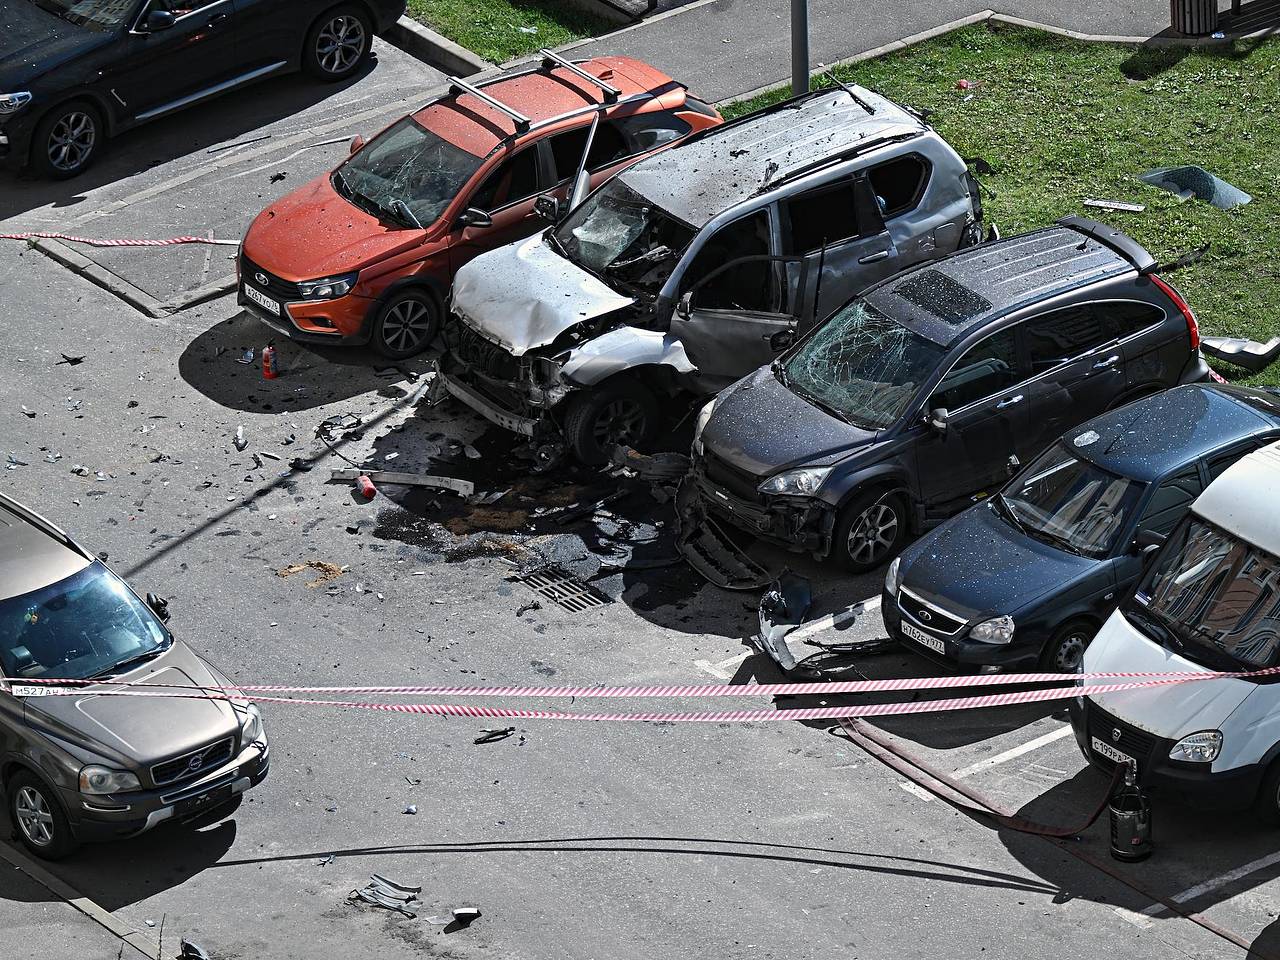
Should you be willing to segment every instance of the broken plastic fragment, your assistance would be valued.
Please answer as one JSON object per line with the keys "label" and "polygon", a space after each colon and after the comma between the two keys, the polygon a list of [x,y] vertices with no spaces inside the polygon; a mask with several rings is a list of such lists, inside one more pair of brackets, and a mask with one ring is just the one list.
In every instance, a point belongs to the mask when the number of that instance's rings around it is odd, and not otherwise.
{"label": "broken plastic fragment", "polygon": [[1274,337],[1265,344],[1242,338],[1203,336],[1201,340],[1201,348],[1206,354],[1254,373],[1259,373],[1280,356],[1280,337]]}
{"label": "broken plastic fragment", "polygon": [[1219,209],[1231,209],[1251,202],[1252,196],[1218,177],[1199,166],[1188,165],[1177,167],[1155,169],[1141,175],[1137,178],[1148,184],[1176,194],[1184,201],[1193,197],[1207,202]]}
{"label": "broken plastic fragment", "polygon": [[780,576],[762,596],[758,611],[760,630],[758,641],[761,648],[786,672],[793,670],[798,662],[785,641],[785,636],[801,624],[812,602],[812,594],[809,580],[787,572]]}

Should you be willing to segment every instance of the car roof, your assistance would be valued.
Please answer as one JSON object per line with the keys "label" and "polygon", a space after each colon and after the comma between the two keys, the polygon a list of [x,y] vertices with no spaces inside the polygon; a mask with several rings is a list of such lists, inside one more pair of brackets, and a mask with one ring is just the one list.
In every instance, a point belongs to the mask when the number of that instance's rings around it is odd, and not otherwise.
{"label": "car roof", "polygon": [[1268,445],[1242,458],[1213,480],[1192,505],[1192,511],[1231,533],[1245,542],[1253,544],[1274,555],[1280,556],[1280,512],[1274,509],[1275,491],[1280,482],[1280,442]]}
{"label": "car roof", "polygon": [[908,269],[864,293],[865,302],[917,333],[938,344],[948,346],[962,339],[970,330],[1027,305],[1136,270],[1134,260],[1116,247],[1126,245],[1145,255],[1129,238],[1108,229],[1107,243],[1092,231],[1093,221],[1077,220],[1075,224],[1060,224],[994,242],[983,243]]}
{"label": "car roof", "polygon": [[1158,480],[1182,466],[1265,431],[1280,429],[1280,408],[1267,414],[1251,403],[1249,395],[1262,393],[1225,386],[1195,383],[1163,391],[1101,415],[1068,432],[1063,439],[1071,452],[1122,476],[1150,483]]}
{"label": "car roof", "polygon": [[[605,93],[599,88],[562,67],[548,69],[527,69],[487,82],[473,81],[484,93],[527,117],[533,123],[550,120],[576,110],[605,102]],[[465,91],[455,91],[430,102],[411,115],[420,125],[475,156],[485,157],[496,147],[519,136],[521,132],[513,118]],[[577,62],[579,68],[605,81],[620,91],[621,99],[637,94],[651,93],[656,97],[676,93],[683,99],[683,87],[653,67],[629,57],[601,57]],[[619,105],[619,114],[643,112],[647,104]]]}
{"label": "car roof", "polygon": [[45,529],[37,522],[39,518],[27,515],[17,504],[0,494],[0,600],[5,600],[31,592],[63,579],[88,566],[91,560],[53,532],[56,528]]}
{"label": "car roof", "polygon": [[788,101],[706,130],[665,152],[642,160],[618,175],[626,185],[668,213],[698,228],[715,216],[816,164],[885,138],[918,136],[928,129],[920,119],[893,102],[862,87],[851,87],[855,98],[843,91],[827,90]]}

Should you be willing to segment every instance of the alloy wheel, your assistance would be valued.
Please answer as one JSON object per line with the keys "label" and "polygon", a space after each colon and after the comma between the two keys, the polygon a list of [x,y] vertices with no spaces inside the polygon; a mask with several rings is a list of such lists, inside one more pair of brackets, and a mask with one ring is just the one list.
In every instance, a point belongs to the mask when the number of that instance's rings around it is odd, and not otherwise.
{"label": "alloy wheel", "polygon": [[48,138],[47,151],[50,164],[55,169],[64,173],[74,171],[84,165],[95,147],[97,136],[96,123],[93,117],[84,111],[73,110],[60,117],[51,130]]}
{"label": "alloy wheel", "polygon": [[897,537],[899,521],[896,512],[887,504],[880,502],[871,505],[859,515],[850,528],[846,546],[849,558],[861,565],[870,565],[879,562],[890,550]]}
{"label": "alloy wheel", "polygon": [[54,839],[53,830],[54,821],[52,813],[43,795],[37,790],[31,787],[22,787],[17,791],[14,810],[18,825],[27,840],[38,847],[50,846]]}
{"label": "alloy wheel", "polygon": [[634,400],[626,397],[620,397],[609,402],[600,410],[593,427],[593,435],[600,448],[605,450],[614,445],[630,445],[643,435],[644,429],[645,412],[641,404]]}
{"label": "alloy wheel", "polygon": [[366,38],[364,26],[358,18],[353,16],[343,15],[334,18],[321,29],[316,39],[316,56],[321,69],[330,74],[340,74],[351,68],[365,52]]}
{"label": "alloy wheel", "polygon": [[430,332],[432,325],[431,309],[423,302],[415,299],[406,299],[394,305],[387,313],[382,324],[382,338],[387,347],[397,352],[412,350],[420,346]]}

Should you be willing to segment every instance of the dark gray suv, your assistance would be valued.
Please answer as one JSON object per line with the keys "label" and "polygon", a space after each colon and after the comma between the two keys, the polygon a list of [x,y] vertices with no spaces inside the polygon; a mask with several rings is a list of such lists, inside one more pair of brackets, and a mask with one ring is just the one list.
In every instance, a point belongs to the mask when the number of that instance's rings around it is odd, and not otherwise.
{"label": "dark gray suv", "polygon": [[167,630],[167,602],[149,593],[145,602],[102,563],[49,522],[0,493],[0,783],[10,819],[23,846],[42,859],[67,856],[80,842],[131,837],[168,820],[186,821],[227,804],[267,776],[269,761],[266,734],[256,705],[214,692],[189,698],[113,696],[87,690],[69,695],[79,680],[100,679],[136,686],[159,685],[166,691],[230,685],[228,680]]}
{"label": "dark gray suv", "polygon": [[1011,473],[1077,424],[1140,396],[1207,377],[1194,315],[1178,293],[1156,274],[1153,257],[1129,237],[1097,222],[1070,216],[1055,226],[966,250],[900,273],[846,304],[779,359],[724,390],[702,411],[695,428],[693,469],[681,490],[682,549],[692,564],[714,582],[747,587],[755,579],[723,535],[723,524],[819,557],[833,555],[854,572],[868,571],[895,556],[910,531],[920,532],[999,488]]}

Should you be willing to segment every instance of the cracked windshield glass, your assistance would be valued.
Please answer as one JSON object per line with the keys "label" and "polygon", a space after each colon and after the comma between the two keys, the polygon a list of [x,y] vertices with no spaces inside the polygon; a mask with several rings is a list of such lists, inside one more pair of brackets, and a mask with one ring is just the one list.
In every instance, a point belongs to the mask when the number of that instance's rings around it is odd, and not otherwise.
{"label": "cracked windshield glass", "polygon": [[592,195],[550,234],[566,258],[594,273],[616,280],[622,285],[651,294],[657,293],[683,250],[688,246],[697,231],[670,215],[615,178]]}
{"label": "cracked windshield glass", "polygon": [[936,368],[946,350],[861,302],[852,304],[831,318],[797,349],[792,356],[774,367],[786,387],[841,419],[859,426],[875,429],[887,427],[901,417],[914,394]]}
{"label": "cracked windshield glass", "polygon": [[449,203],[480,167],[484,159],[463,150],[424,128],[410,117],[405,117],[365,146],[333,173],[333,186],[341,196],[375,216],[389,219],[403,226],[428,226],[439,218]]}

